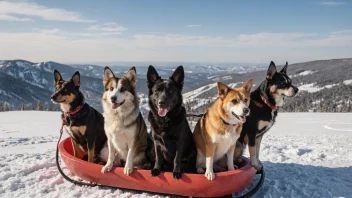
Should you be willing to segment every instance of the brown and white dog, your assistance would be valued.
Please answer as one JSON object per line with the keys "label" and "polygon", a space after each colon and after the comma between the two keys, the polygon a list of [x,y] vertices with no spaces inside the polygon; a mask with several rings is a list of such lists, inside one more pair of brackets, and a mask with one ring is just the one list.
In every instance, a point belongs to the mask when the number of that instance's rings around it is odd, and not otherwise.
{"label": "brown and white dog", "polygon": [[126,74],[124,74],[122,78],[117,78],[111,70],[107,67],[105,67],[104,72],[103,84],[104,84],[105,91],[102,98],[102,103],[104,111],[103,115],[105,123],[105,131],[108,138],[108,155],[107,164],[102,168],[102,172],[105,173],[110,171],[114,165],[121,166],[120,161],[125,161],[124,174],[129,176],[133,171],[134,167],[140,168],[143,167],[146,160],[145,152],[147,147],[147,128],[139,109],[139,99],[136,93],[136,79],[137,79],[135,67],[130,68]]}
{"label": "brown and white dog", "polygon": [[227,166],[228,170],[234,170],[234,165],[233,158],[236,142],[240,135],[243,123],[246,121],[246,116],[250,114],[248,106],[250,101],[250,92],[253,82],[251,78],[240,88],[231,88],[220,82],[217,83],[218,89],[218,95],[219,97],[210,108],[208,108],[205,114],[198,122],[195,127],[193,135],[197,148],[197,158],[196,167],[198,173],[204,173],[204,168],[206,168],[205,173],[205,177],[209,180],[215,179],[215,176],[213,168],[214,163],[223,158],[226,153],[227,161]]}

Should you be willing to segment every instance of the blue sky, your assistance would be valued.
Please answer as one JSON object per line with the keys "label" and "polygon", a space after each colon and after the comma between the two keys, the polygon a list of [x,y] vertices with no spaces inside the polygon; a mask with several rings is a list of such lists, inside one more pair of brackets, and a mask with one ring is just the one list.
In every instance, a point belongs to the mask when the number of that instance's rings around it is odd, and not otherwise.
{"label": "blue sky", "polygon": [[0,59],[10,59],[19,58],[34,61],[49,61],[86,63],[95,62],[130,61],[135,62],[141,61],[186,62],[238,62],[265,63],[271,60],[279,62],[288,61],[292,63],[319,59],[342,58],[352,57],[352,1],[241,1],[164,1],[160,0],[156,1],[72,1],[68,0],[54,1],[39,1],[0,1]]}

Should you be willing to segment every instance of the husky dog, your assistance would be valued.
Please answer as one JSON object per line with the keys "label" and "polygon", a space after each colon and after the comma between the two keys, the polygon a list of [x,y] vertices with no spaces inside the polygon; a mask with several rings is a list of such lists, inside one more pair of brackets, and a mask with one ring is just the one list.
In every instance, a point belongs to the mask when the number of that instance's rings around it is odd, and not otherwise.
{"label": "husky dog", "polygon": [[173,171],[173,177],[176,179],[181,179],[183,171],[188,172],[192,172],[195,168],[196,151],[190,128],[186,118],[186,112],[183,106],[182,91],[184,79],[184,71],[182,66],[179,66],[168,79],[162,79],[153,66],[149,66],[147,74],[147,83],[149,91],[149,104],[150,110],[148,118],[151,124],[151,132],[154,145],[153,153],[155,162],[154,167],[151,171],[151,176],[158,176],[161,171]]}
{"label": "husky dog", "polygon": [[272,127],[275,122],[275,119],[278,113],[277,108],[283,105],[285,97],[292,97],[296,95],[298,91],[298,88],[292,85],[291,80],[286,74],[288,65],[287,62],[283,69],[278,73],[274,62],[271,62],[267,71],[266,78],[255,91],[251,92],[251,99],[249,107],[252,114],[247,117],[247,122],[243,126],[242,132],[236,146],[235,159],[240,164],[243,151],[243,145],[246,145],[248,140],[251,164],[258,170],[262,169],[262,164],[259,158],[260,143],[264,134]]}
{"label": "husky dog", "polygon": [[240,88],[231,88],[220,82],[217,83],[218,89],[218,94],[219,98],[215,101],[211,107],[207,109],[205,114],[196,124],[193,135],[197,148],[197,161],[196,165],[198,173],[204,173],[204,167],[205,169],[205,177],[209,180],[215,179],[215,176],[213,168],[214,163],[222,159],[226,154],[227,160],[227,170],[234,170],[234,164],[233,159],[236,142],[239,137],[242,130],[242,126],[250,112],[248,107],[250,99],[250,92],[253,82],[251,78]]}
{"label": "husky dog", "polygon": [[126,74],[121,78],[117,78],[111,70],[107,67],[105,67],[104,72],[103,82],[105,90],[102,99],[102,103],[104,111],[105,127],[105,131],[108,138],[108,159],[106,165],[102,168],[102,172],[105,173],[111,171],[113,165],[121,166],[121,160],[125,162],[124,173],[126,175],[130,175],[133,171],[133,167],[142,168],[145,162],[146,162],[145,151],[147,147],[147,128],[139,109],[139,99],[136,93],[136,71],[135,67],[130,68]]}
{"label": "husky dog", "polygon": [[78,71],[73,75],[71,79],[67,81],[63,80],[61,75],[58,70],[54,70],[54,77],[55,91],[51,98],[52,102],[61,105],[63,125],[65,129],[70,135],[75,157],[78,157],[79,150],[80,145],[85,152],[83,159],[89,162],[97,162],[100,153],[107,140],[104,130],[104,118],[100,113],[86,103],[83,95],[80,91],[80,75]]}

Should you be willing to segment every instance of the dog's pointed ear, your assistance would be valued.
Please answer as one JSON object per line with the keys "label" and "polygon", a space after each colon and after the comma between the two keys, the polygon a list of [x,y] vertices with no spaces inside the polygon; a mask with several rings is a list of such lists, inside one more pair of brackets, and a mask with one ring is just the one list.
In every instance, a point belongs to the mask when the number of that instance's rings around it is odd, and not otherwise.
{"label": "dog's pointed ear", "polygon": [[72,77],[71,80],[77,88],[78,87],[80,86],[80,74],[77,70]]}
{"label": "dog's pointed ear", "polygon": [[268,69],[266,76],[267,81],[268,80],[271,80],[274,75],[277,71],[275,64],[272,60],[271,62]]}
{"label": "dog's pointed ear", "polygon": [[112,71],[109,67],[106,66],[104,69],[103,80],[104,87],[108,81],[112,78],[115,77],[114,73]]}
{"label": "dog's pointed ear", "polygon": [[184,80],[184,70],[183,66],[180,66],[176,68],[176,69],[170,77],[171,80],[175,81],[179,88],[181,89],[183,88]]}
{"label": "dog's pointed ear", "polygon": [[136,69],[134,66],[132,67],[128,70],[126,74],[124,74],[125,79],[126,78],[132,83],[133,87],[136,87],[136,78],[137,80],[136,73]]}
{"label": "dog's pointed ear", "polygon": [[62,77],[59,71],[55,69],[54,72],[54,81],[55,85],[57,82],[62,80]]}
{"label": "dog's pointed ear", "polygon": [[228,86],[221,82],[217,82],[218,92],[218,94],[221,100],[223,100],[226,96],[230,88]]}
{"label": "dog's pointed ear", "polygon": [[287,72],[288,63],[287,61],[284,67],[280,72],[281,73],[282,73],[286,74]]}
{"label": "dog's pointed ear", "polygon": [[151,64],[148,68],[147,75],[147,85],[149,89],[153,87],[154,83],[159,79],[160,79],[160,77],[156,70],[155,69]]}
{"label": "dog's pointed ear", "polygon": [[250,93],[251,91],[251,89],[253,85],[253,79],[250,79],[244,83],[242,87],[247,93]]}

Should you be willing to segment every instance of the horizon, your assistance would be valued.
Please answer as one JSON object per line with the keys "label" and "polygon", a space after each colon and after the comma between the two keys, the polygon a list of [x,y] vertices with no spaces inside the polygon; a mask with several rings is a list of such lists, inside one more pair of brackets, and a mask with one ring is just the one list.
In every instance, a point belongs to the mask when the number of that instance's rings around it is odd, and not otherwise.
{"label": "horizon", "polygon": [[104,3],[92,1],[46,1],[36,0],[24,1],[17,1],[0,1],[0,55],[0,59],[22,59],[40,63],[45,60],[63,63],[81,64],[127,62],[212,63],[251,64],[267,64],[272,60],[281,64],[287,61],[291,63],[297,63],[315,60],[339,59],[351,56],[352,46],[352,25],[349,20],[352,16],[350,1],[304,1],[286,2],[276,1],[264,2],[260,1],[250,2],[225,1],[219,2],[191,1],[166,2],[158,0],[148,1],[108,1]]}
{"label": "horizon", "polygon": [[[149,65],[165,67],[173,67],[181,65],[185,67],[194,66],[198,64],[201,66],[212,66],[223,67],[227,66],[238,67],[244,66],[245,67],[264,66],[268,66],[271,61],[268,63],[250,63],[228,62],[181,62],[177,61],[173,62],[172,61],[168,62],[160,61],[123,61],[101,62],[89,62],[91,63],[85,62],[59,62],[50,60],[46,61],[32,61],[19,58],[17,59],[0,59],[0,61],[17,61],[15,60],[23,61],[27,61],[33,63],[39,63],[52,62],[60,64],[69,65],[87,65],[98,66],[102,67],[107,66],[122,67],[127,66],[144,67],[148,67]],[[347,60],[352,59],[347,57],[345,58],[340,58],[324,59],[312,60],[300,62],[293,62],[291,63],[287,61],[289,65],[306,63],[309,62],[319,61],[340,60]],[[272,60],[277,66],[281,66],[285,65],[286,61],[280,62]]]}

